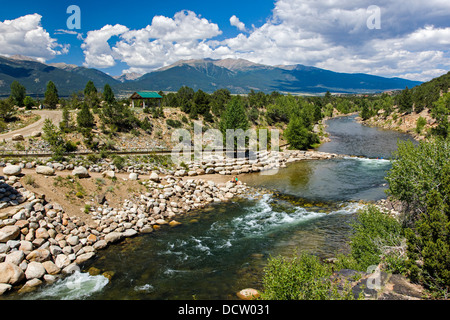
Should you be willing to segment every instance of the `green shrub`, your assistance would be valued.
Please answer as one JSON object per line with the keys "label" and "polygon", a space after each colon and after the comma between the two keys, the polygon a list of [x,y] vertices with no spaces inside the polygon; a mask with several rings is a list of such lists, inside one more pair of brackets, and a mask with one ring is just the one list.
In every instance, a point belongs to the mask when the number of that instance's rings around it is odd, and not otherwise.
{"label": "green shrub", "polygon": [[[427,211],[422,213],[415,225],[415,229],[407,229],[409,266],[412,279],[425,285],[432,293],[438,297],[448,299],[450,288],[450,211],[448,206],[437,191],[433,190],[428,196],[427,207]],[[448,189],[450,189],[450,179],[447,175],[446,184]],[[446,174],[450,174],[449,169]]]}
{"label": "green shrub", "polygon": [[401,224],[395,218],[375,207],[371,205],[358,213],[356,222],[352,225],[355,231],[351,238],[350,247],[351,245],[351,255],[357,263],[359,271],[366,271],[369,266],[380,264],[382,258],[389,248],[401,246],[403,235]]}
{"label": "green shrub", "polygon": [[435,190],[439,192],[444,200],[450,203],[447,192],[442,182],[445,178],[444,167],[450,166],[450,139],[445,139],[438,138],[428,141],[422,141],[416,146],[410,141],[399,143],[391,169],[388,173],[386,179],[389,183],[388,194],[397,200],[401,201],[404,209],[402,222],[404,226],[410,227],[418,217],[421,212],[426,212],[427,195],[431,190]]}
{"label": "green shrub", "polygon": [[112,161],[114,166],[119,169],[119,170],[123,168],[125,164],[125,159],[123,157],[119,156],[114,156],[113,161]]}
{"label": "green shrub", "polygon": [[270,258],[264,274],[263,281],[264,289],[260,298],[267,300],[321,300],[354,299],[352,292],[347,285],[343,289],[339,289],[337,285],[329,279],[332,274],[332,269],[330,265],[321,263],[317,257],[307,253],[303,253],[299,256],[295,255],[291,260],[283,257]]}
{"label": "green shrub", "polygon": [[422,117],[420,117],[417,119],[416,126],[416,130],[415,128],[416,133],[420,134],[422,131],[424,127],[427,123],[426,119]]}
{"label": "green shrub", "polygon": [[168,119],[166,121],[167,125],[173,128],[180,128],[182,127],[182,123],[178,120]]}

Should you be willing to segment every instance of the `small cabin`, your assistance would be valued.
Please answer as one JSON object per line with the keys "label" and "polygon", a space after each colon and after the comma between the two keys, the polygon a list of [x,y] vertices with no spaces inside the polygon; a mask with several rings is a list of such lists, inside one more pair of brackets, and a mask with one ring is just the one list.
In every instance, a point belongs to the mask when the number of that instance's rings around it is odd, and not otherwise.
{"label": "small cabin", "polygon": [[142,101],[142,105],[144,109],[148,106],[152,105],[156,105],[153,103],[156,102],[160,107],[161,101],[163,98],[161,95],[156,92],[144,91],[140,91],[142,92],[136,92],[132,94],[130,98],[132,105],[133,109],[135,106],[135,101]]}

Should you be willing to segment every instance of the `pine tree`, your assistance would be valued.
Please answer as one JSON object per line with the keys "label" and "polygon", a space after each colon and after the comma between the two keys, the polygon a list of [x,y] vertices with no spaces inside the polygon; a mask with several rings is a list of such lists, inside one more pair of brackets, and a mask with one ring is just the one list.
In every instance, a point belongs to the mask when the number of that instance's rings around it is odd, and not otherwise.
{"label": "pine tree", "polygon": [[89,106],[85,103],[83,103],[83,104],[80,111],[78,112],[77,117],[77,123],[79,128],[82,129],[91,129],[94,125],[94,119],[93,115],[90,111]]}
{"label": "pine tree", "polygon": [[110,86],[109,84],[105,84],[103,92],[103,97],[104,101],[105,101],[110,104],[114,102],[115,101],[115,97],[113,91]]}
{"label": "pine tree", "polygon": [[17,81],[13,81],[11,85],[11,96],[14,103],[19,107],[23,107],[24,105],[24,100],[26,96],[26,88]]}
{"label": "pine tree", "polygon": [[243,102],[242,102],[241,98],[237,97],[233,97],[227,105],[224,113],[223,113],[220,125],[221,132],[225,135],[227,129],[235,129],[233,130],[241,129],[245,131],[250,127],[248,121]]}
{"label": "pine tree", "polygon": [[291,149],[304,150],[310,148],[314,144],[319,142],[317,135],[310,131],[303,121],[303,119],[297,116],[291,117],[291,119],[285,131],[284,132],[284,136],[289,144]]}
{"label": "pine tree", "polygon": [[398,107],[400,112],[405,112],[409,113],[412,112],[413,106],[412,96],[410,91],[407,86],[401,93],[398,98]]}
{"label": "pine tree", "polygon": [[55,109],[59,101],[58,91],[55,85],[52,81],[47,82],[47,86],[45,94],[45,98],[44,102],[49,108],[54,109]]}

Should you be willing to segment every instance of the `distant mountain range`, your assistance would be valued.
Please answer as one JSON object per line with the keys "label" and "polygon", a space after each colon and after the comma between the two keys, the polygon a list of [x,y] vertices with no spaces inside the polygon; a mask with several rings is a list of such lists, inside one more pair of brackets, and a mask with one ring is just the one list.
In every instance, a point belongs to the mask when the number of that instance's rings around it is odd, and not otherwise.
{"label": "distant mountain range", "polygon": [[322,94],[328,91],[335,93],[373,93],[414,87],[421,84],[421,82],[397,78],[388,78],[364,74],[339,73],[323,69],[300,65],[282,66],[271,66],[254,63],[243,59],[234,59],[214,60],[210,59],[194,60],[184,60],[143,75],[127,73],[117,77],[112,77],[99,70],[61,63],[51,64],[44,64],[29,58],[18,56],[8,58],[0,56],[0,95],[9,95],[11,83],[16,80],[26,87],[28,95],[43,95],[45,91],[47,82],[51,80],[55,83],[61,96],[69,96],[74,92],[83,91],[87,81],[92,80],[98,89],[102,90],[106,83],[110,84],[117,95],[126,95],[136,91],[177,91],[180,87],[185,86],[211,93],[219,89],[225,88],[234,94],[246,94],[251,90],[269,93],[275,91],[286,93],[309,94]]}

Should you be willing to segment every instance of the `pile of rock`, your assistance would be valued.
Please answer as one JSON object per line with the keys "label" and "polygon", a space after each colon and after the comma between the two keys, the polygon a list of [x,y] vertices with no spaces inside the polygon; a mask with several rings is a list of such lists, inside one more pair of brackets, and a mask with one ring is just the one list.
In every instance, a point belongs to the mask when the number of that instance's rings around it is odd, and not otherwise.
{"label": "pile of rock", "polygon": [[57,204],[46,203],[43,197],[38,197],[34,194],[28,198],[33,199],[25,204],[14,208],[8,212],[2,214],[0,222],[0,294],[8,290],[13,286],[23,285],[19,291],[24,292],[34,288],[44,282],[54,282],[58,276],[72,273],[80,269],[79,265],[95,256],[97,251],[107,246],[107,240],[101,238],[101,234],[96,229],[95,225],[89,226],[74,217],[68,217],[61,206]]}
{"label": "pile of rock", "polygon": [[172,176],[160,177],[155,172],[150,180],[142,182],[148,187],[148,192],[123,202],[122,207],[118,209],[105,205],[92,206],[90,212],[94,222],[87,224],[77,217],[69,217],[58,203],[46,203],[45,197],[25,190],[18,181],[24,203],[2,213],[0,217],[0,295],[14,287],[20,286],[19,292],[27,292],[44,283],[53,282],[60,277],[80,270],[80,265],[96,256],[97,251],[107,247],[109,243],[114,243],[128,237],[132,237],[140,233],[149,233],[163,225],[178,226],[175,217],[196,208],[201,208],[212,202],[225,201],[245,192],[249,187],[232,183],[217,184],[211,181],[197,180],[184,180]]}
{"label": "pile of rock", "polygon": [[[0,176],[0,210],[10,206],[15,206],[24,202],[27,198],[28,194],[19,181],[21,173],[21,166],[8,166],[3,169],[3,174],[6,176]],[[25,191],[25,194],[21,193]]]}
{"label": "pile of rock", "polygon": [[237,185],[231,182],[218,184],[212,181],[198,180],[191,179],[184,181],[180,178],[169,176],[161,178],[154,172],[151,180],[141,182],[148,188],[149,192],[124,201],[122,208],[113,208],[106,204],[90,207],[90,213],[94,220],[99,225],[97,229],[103,233],[106,238],[110,237],[118,240],[124,232],[130,235],[138,233],[148,233],[162,225],[168,225],[175,226],[179,224],[174,218],[193,209],[201,208],[211,203],[226,201],[238,195],[244,194],[250,188],[244,185]]}
{"label": "pile of rock", "polygon": [[174,175],[179,177],[209,174],[236,175],[277,169],[286,167],[288,163],[305,160],[321,160],[339,157],[339,155],[313,151],[287,151],[281,152],[263,151],[254,154],[252,157],[239,159],[237,158],[229,158],[219,155],[211,155],[202,157],[202,160],[193,161],[186,163],[186,167],[178,167]]}

